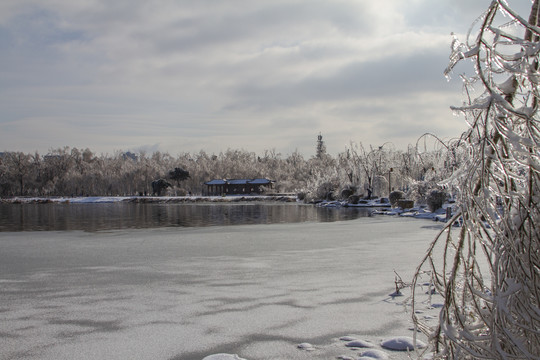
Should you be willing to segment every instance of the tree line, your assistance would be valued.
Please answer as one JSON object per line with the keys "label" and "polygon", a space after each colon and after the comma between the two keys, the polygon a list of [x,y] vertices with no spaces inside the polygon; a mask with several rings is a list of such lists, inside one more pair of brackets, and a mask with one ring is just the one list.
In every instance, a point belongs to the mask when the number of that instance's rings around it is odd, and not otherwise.
{"label": "tree line", "polygon": [[229,149],[218,154],[210,154],[202,150],[197,153],[183,153],[173,156],[165,152],[129,152],[118,151],[113,154],[96,154],[91,150],[66,147],[50,150],[47,154],[15,152],[6,151],[0,154],[0,197],[21,196],[138,196],[153,195],[152,182],[161,178],[171,183],[171,187],[164,190],[162,194],[177,196],[205,194],[204,182],[216,179],[268,178],[276,182],[272,192],[297,194],[307,200],[341,198],[354,194],[364,197],[388,196],[393,189],[416,191],[422,187],[433,187],[436,181],[447,176],[451,161],[444,147],[419,150],[419,146],[410,146],[406,151],[398,150],[390,143],[374,147],[351,142],[341,153],[334,157],[326,153],[320,134],[315,155],[307,158],[297,151],[285,156],[273,150],[267,150],[259,154],[245,150]]}

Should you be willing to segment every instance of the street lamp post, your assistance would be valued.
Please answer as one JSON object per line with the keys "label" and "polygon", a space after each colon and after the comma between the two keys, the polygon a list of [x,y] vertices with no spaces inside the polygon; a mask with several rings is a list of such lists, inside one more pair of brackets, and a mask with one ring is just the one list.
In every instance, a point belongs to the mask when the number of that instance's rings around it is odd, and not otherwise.
{"label": "street lamp post", "polygon": [[391,173],[393,172],[393,168],[391,168],[389,169],[388,180],[388,188],[389,192],[388,196],[390,197],[391,189]]}

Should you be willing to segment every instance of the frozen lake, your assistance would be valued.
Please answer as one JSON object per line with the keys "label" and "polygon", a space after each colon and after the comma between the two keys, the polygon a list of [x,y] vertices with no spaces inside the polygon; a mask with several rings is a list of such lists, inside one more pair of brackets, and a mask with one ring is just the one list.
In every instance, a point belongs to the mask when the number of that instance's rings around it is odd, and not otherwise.
{"label": "frozen lake", "polygon": [[[334,359],[339,355],[355,356],[359,352],[345,347],[339,337],[352,334],[375,343],[392,336],[411,336],[409,315],[399,303],[403,298],[392,299],[387,295],[394,291],[394,270],[408,280],[436,232],[436,224],[429,221],[384,217],[362,217],[355,220],[328,222],[309,222],[197,227],[168,227],[95,231],[46,231],[0,232],[0,359],[133,359],[200,360],[209,355],[219,353],[237,354],[244,359]],[[299,350],[296,345],[307,341],[316,347],[313,351]],[[406,354],[385,350],[392,359],[406,359]]]}

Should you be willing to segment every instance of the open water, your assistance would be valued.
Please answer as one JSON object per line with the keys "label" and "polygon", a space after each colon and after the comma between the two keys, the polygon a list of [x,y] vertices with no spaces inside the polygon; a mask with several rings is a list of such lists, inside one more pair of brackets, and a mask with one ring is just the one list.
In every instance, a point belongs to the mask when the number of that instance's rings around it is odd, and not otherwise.
{"label": "open water", "polygon": [[122,229],[140,229],[170,227],[199,227],[256,224],[296,223],[307,222],[330,222],[356,219],[369,216],[373,210],[368,208],[323,208],[310,205],[294,203],[233,203],[229,204],[217,203],[178,204],[138,203],[117,202],[115,203],[92,203],[76,204],[70,203],[24,204],[0,204],[0,232],[27,231],[58,231],[69,230],[96,231]]}

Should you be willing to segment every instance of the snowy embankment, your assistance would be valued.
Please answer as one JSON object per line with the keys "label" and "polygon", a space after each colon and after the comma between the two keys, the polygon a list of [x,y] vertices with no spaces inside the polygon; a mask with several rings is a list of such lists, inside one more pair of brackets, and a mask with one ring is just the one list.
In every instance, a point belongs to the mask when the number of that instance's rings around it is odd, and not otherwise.
{"label": "snowy embankment", "polygon": [[449,220],[453,214],[451,204],[444,204],[443,207],[433,212],[432,212],[421,206],[408,209],[397,208],[393,208],[388,210],[378,210],[374,211],[374,214],[387,215],[406,217],[431,220],[445,222]]}
{"label": "snowy embankment", "polygon": [[386,198],[375,198],[377,199],[365,200],[361,200],[356,203],[350,203],[347,201],[341,201],[337,200],[333,201],[323,201],[316,203],[317,206],[322,207],[336,208],[343,207],[352,207],[365,208],[363,207],[374,208],[374,207],[381,208],[390,207],[390,204]]}
{"label": "snowy embankment", "polygon": [[0,202],[17,204],[22,203],[111,203],[121,202],[144,203],[187,203],[210,202],[240,202],[263,201],[271,201],[292,202],[297,201],[296,196],[290,195],[269,195],[267,196],[158,196],[106,196],[72,197],[17,197],[0,199]]}
{"label": "snowy embankment", "polygon": [[360,207],[379,208],[373,211],[372,214],[396,216],[431,220],[445,222],[449,220],[453,214],[452,204],[448,203],[444,204],[443,207],[433,212],[427,210],[426,206],[416,206],[412,208],[404,209],[398,207],[392,208],[387,199],[383,198],[370,200],[365,200],[357,204],[351,204],[345,201],[325,201],[315,204],[320,207],[334,208],[347,207]]}
{"label": "snowy embankment", "polygon": [[[353,336],[346,335],[339,338],[339,341],[344,345],[344,349],[348,348],[352,352],[360,356],[350,355],[339,355],[334,358],[341,360],[386,360],[394,358],[392,353],[382,349],[400,352],[407,352],[420,351],[428,346],[424,342],[409,336],[400,336],[391,338],[384,340],[378,345],[366,340],[360,340]],[[249,360],[240,357],[236,354],[219,353],[207,356],[203,360]],[[296,348],[309,352],[317,351],[317,347],[309,343],[299,343]]]}

